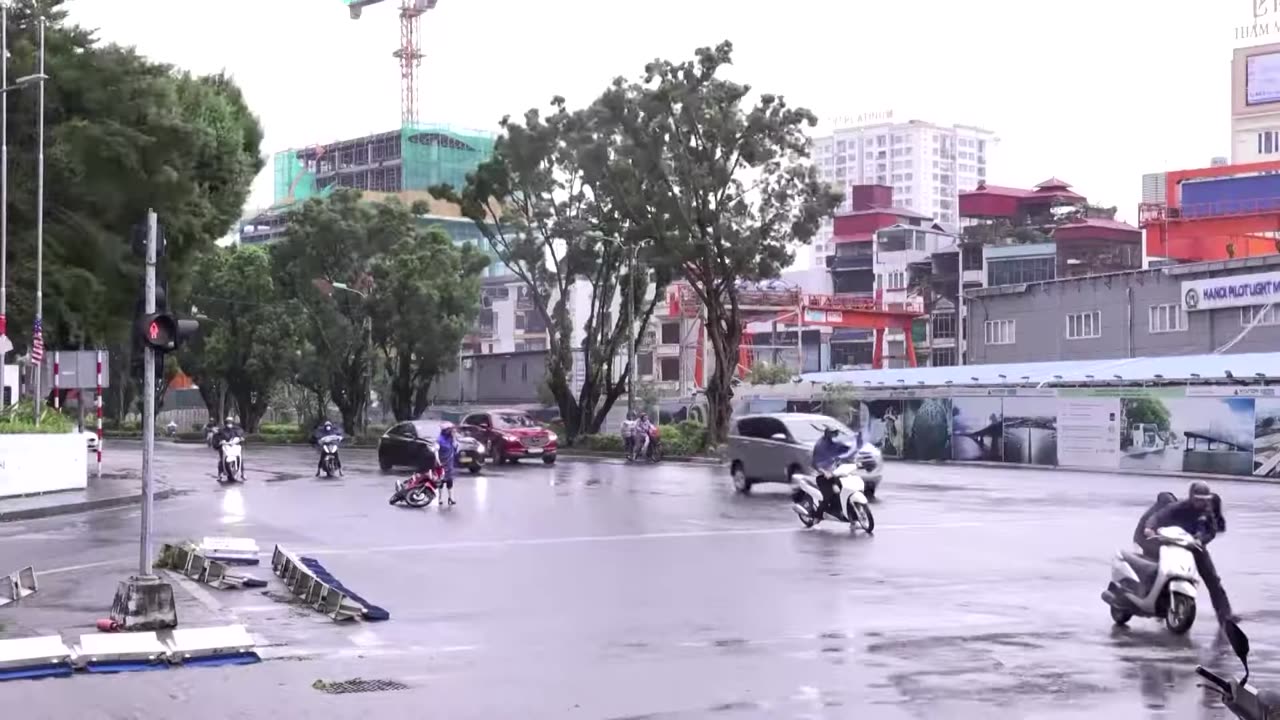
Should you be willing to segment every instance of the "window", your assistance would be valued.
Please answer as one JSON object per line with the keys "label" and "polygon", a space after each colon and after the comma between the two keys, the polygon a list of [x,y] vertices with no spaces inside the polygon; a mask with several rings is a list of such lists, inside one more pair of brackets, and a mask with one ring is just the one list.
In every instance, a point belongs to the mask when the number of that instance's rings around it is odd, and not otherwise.
{"label": "window", "polygon": [[1056,258],[1052,256],[1033,258],[1001,259],[989,260],[987,264],[988,276],[988,286],[992,287],[1006,285],[1045,281],[1054,279],[1056,274]]}
{"label": "window", "polygon": [[956,317],[952,314],[933,315],[932,322],[932,335],[933,339],[954,339],[956,336]]}
{"label": "window", "polygon": [[659,359],[659,380],[664,381],[678,381],[680,378],[680,361],[679,357],[663,357]]}
{"label": "window", "polygon": [[1154,305],[1149,307],[1149,332],[1153,334],[1186,331],[1188,326],[1186,313],[1181,304],[1168,304]]}
{"label": "window", "polygon": [[1280,153],[1280,131],[1263,131],[1258,134],[1258,154],[1271,154]]}
{"label": "window", "polygon": [[654,370],[654,357],[652,352],[637,353],[637,369],[639,377],[652,377]]}
{"label": "window", "polygon": [[885,290],[899,290],[907,288],[905,272],[899,271],[885,273],[882,277],[882,282]]}
{"label": "window", "polygon": [[1066,339],[1082,339],[1097,338],[1101,336],[1100,317],[1100,311],[1086,312],[1066,315]]}
{"label": "window", "polygon": [[678,322],[664,322],[661,326],[661,344],[680,344],[680,323]]}
{"label": "window", "polygon": [[528,381],[528,367],[527,362],[522,362],[521,367],[521,381]]}
{"label": "window", "polygon": [[1003,345],[1014,344],[1016,335],[1016,320],[989,320],[984,323],[985,344],[990,345]]}
{"label": "window", "polygon": [[500,375],[501,381],[505,383],[507,380],[507,365],[504,361],[500,368]]}
{"label": "window", "polygon": [[1241,321],[1241,326],[1248,326],[1254,323],[1255,317],[1257,320],[1257,325],[1280,325],[1280,316],[1273,305],[1266,306],[1244,307],[1240,309]]}
{"label": "window", "polygon": [[957,354],[955,348],[936,348],[932,350],[930,360],[930,366],[937,367],[949,367],[957,365]]}

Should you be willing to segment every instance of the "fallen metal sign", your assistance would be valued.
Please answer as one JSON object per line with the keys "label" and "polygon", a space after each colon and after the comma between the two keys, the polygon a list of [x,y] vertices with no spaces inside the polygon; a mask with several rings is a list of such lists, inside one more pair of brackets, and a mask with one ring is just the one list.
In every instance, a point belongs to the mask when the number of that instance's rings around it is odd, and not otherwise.
{"label": "fallen metal sign", "polygon": [[16,602],[37,592],[38,588],[38,581],[33,567],[29,566],[0,579],[0,607]]}
{"label": "fallen metal sign", "polygon": [[204,537],[199,546],[199,552],[210,559],[236,565],[257,565],[260,561],[259,557],[260,551],[258,545],[254,540],[246,538],[222,537]]}
{"label": "fallen metal sign", "polygon": [[222,561],[212,559],[190,544],[180,545],[166,544],[162,546],[156,566],[162,568],[173,570],[199,582],[221,589],[265,586],[266,582],[255,578],[232,573],[228,564]]}
{"label": "fallen metal sign", "polygon": [[307,605],[336,621],[342,621],[360,618],[368,620],[386,620],[390,615],[382,608],[372,605],[345,587],[313,559],[296,556],[276,545],[272,557],[272,570],[283,582],[292,594],[302,600]]}

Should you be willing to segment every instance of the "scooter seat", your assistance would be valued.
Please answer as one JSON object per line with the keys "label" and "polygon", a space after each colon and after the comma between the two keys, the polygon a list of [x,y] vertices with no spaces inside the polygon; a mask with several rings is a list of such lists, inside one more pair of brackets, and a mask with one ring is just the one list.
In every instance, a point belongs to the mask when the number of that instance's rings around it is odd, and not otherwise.
{"label": "scooter seat", "polygon": [[1126,550],[1121,550],[1121,556],[1124,560],[1144,582],[1151,579],[1157,574],[1158,568],[1158,563],[1147,558],[1141,554]]}

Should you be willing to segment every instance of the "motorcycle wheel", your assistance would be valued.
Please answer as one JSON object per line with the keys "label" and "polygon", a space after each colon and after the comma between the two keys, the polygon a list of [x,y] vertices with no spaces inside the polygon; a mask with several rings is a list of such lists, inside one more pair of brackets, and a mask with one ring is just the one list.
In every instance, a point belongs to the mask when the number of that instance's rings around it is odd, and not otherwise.
{"label": "motorcycle wheel", "polygon": [[812,528],[818,521],[816,510],[811,499],[807,496],[797,503],[807,512],[805,514],[796,513],[805,528]]}
{"label": "motorcycle wheel", "polygon": [[868,534],[874,533],[875,522],[873,513],[868,505],[850,501],[847,510],[850,520],[851,530],[855,530],[860,527]]}
{"label": "motorcycle wheel", "polygon": [[417,508],[425,507],[431,504],[435,498],[435,492],[427,487],[422,487],[410,491],[405,498],[405,501],[409,506]]}
{"label": "motorcycle wheel", "polygon": [[1115,625],[1122,626],[1126,625],[1132,618],[1132,613],[1113,606],[1110,609],[1110,615]]}
{"label": "motorcycle wheel", "polygon": [[1169,631],[1176,635],[1182,635],[1188,632],[1193,625],[1196,615],[1196,599],[1172,592],[1165,614],[1165,624]]}

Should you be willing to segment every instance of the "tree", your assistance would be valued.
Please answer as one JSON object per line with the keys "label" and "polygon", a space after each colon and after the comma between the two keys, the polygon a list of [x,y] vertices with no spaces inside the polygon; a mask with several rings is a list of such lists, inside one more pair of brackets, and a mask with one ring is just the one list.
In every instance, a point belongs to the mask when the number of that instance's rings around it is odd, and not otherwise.
{"label": "tree", "polygon": [[222,389],[235,401],[242,425],[247,432],[255,432],[278,386],[292,377],[299,345],[297,311],[293,303],[285,298],[273,278],[272,260],[267,249],[255,246],[236,246],[207,253],[195,263],[190,298],[202,315],[200,340],[180,350],[182,366],[199,386],[208,409],[219,417],[226,411],[221,393]]}
{"label": "tree", "polygon": [[[10,10],[10,78],[36,73],[36,6],[48,21],[46,33],[46,117],[44,251],[43,264],[46,343],[54,348],[82,337],[86,346],[106,346],[128,341],[129,326],[121,319],[131,317],[143,267],[129,249],[130,227],[144,219],[147,208],[155,208],[166,228],[170,279],[176,287],[184,283],[191,259],[232,228],[248,195],[250,183],[264,164],[258,150],[263,133],[233,81],[222,75],[198,77],[143,58],[132,49],[96,43],[91,32],[66,22],[61,0],[19,0]],[[29,343],[34,311],[37,92],[29,90],[9,95],[9,254],[9,333],[19,350]],[[129,364],[114,356],[116,368],[127,369]]]}
{"label": "tree", "polygon": [[[646,327],[669,279],[669,271],[653,272],[643,230],[630,220],[624,208],[641,202],[641,178],[617,150],[621,136],[609,117],[593,108],[569,112],[563,98],[555,97],[548,116],[533,108],[524,114],[523,123],[504,118],[501,124],[505,134],[496,143],[493,157],[469,176],[466,188],[436,187],[432,194],[460,206],[464,215],[471,218],[504,264],[523,282],[538,326],[545,326],[548,337],[547,384],[564,421],[567,440],[598,431],[616,400],[625,392],[630,361],[621,361],[632,324]],[[573,303],[584,296],[589,305],[580,343],[574,343]],[[576,396],[570,384],[576,363],[583,363],[583,384]],[[657,286],[652,297],[647,296],[651,283]],[[631,272],[637,273],[632,297]],[[644,332],[636,332],[638,346]]]}
{"label": "tree", "polygon": [[[290,212],[286,240],[275,247],[276,275],[287,295],[297,299],[302,316],[303,336],[314,349],[314,365],[307,370],[324,382],[330,399],[337,406],[345,428],[354,428],[366,409],[370,392],[369,379],[374,358],[368,335],[373,324],[374,267],[378,258],[404,239],[416,237],[416,218],[396,199],[383,203],[362,202],[360,192],[344,188],[325,198],[313,198]],[[350,289],[334,287],[340,283]]]}
{"label": "tree", "polygon": [[793,375],[789,368],[784,365],[765,362],[757,362],[752,365],[747,373],[746,382],[755,385],[777,385],[787,383],[792,379]]}
{"label": "tree", "polygon": [[463,338],[473,326],[479,309],[481,290],[479,279],[489,259],[470,245],[456,247],[444,231],[437,228],[422,230],[414,228],[414,219],[408,208],[394,205],[393,210],[402,213],[409,233],[396,242],[387,252],[375,258],[372,265],[373,290],[370,299],[373,316],[373,342],[382,352],[389,381],[389,397],[396,421],[418,418],[429,406],[431,385],[439,375],[456,367]]}
{"label": "tree", "polygon": [[811,142],[803,129],[818,122],[808,109],[790,107],[779,95],[761,94],[749,110],[743,108],[751,88],[718,76],[721,69],[731,63],[732,45],[726,41],[715,47],[697,49],[695,59],[679,63],[659,59],[648,64],[640,83],[617,79],[595,105],[625,136],[619,153],[642,174],[645,203],[624,210],[655,241],[656,257],[668,262],[692,288],[704,307],[706,332],[716,359],[707,384],[710,437],[717,443],[726,440],[743,319],[737,282],[775,277],[793,260],[793,244],[810,242],[822,219],[832,214],[842,197],[819,179],[816,168],[808,161]]}

